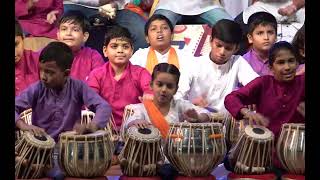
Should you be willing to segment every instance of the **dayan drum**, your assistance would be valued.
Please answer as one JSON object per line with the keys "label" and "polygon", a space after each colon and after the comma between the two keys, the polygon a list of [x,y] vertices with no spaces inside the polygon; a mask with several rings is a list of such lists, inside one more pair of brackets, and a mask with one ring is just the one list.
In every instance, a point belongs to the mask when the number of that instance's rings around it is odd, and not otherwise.
{"label": "dayan drum", "polygon": [[222,124],[218,123],[191,123],[181,122],[179,123],[171,123],[169,133],[165,143],[164,152],[166,156],[170,162],[178,171],[184,175],[189,176],[208,176],[211,172],[222,160],[226,152],[226,145],[223,130]]}
{"label": "dayan drum", "polygon": [[[109,133],[111,141],[115,144],[114,145],[119,141],[120,136],[118,130],[116,128],[115,122],[113,117],[112,115],[109,121],[104,129],[106,131]],[[91,111],[87,110],[82,110],[81,113],[81,124],[89,124],[91,122],[95,115],[95,113]]]}
{"label": "dayan drum", "polygon": [[[32,123],[32,109],[28,109],[24,111],[20,114],[20,117],[26,124],[31,125]],[[16,140],[16,141],[20,139],[22,137],[23,131],[17,130],[16,131],[16,135],[15,133],[16,137],[15,136]]]}
{"label": "dayan drum", "polygon": [[109,135],[106,131],[100,130],[93,133],[81,135],[77,135],[75,131],[70,131],[60,134],[59,147],[59,163],[61,168],[65,171],[68,176],[81,177],[88,177],[103,176],[108,169],[110,168],[111,164],[112,155],[114,148]]}
{"label": "dayan drum", "polygon": [[159,130],[156,128],[151,126],[143,129],[132,126],[127,131],[128,137],[126,141],[125,145],[121,152],[119,156],[120,166],[124,175],[131,176],[138,176],[136,177],[145,176],[155,176],[157,171],[157,167],[163,163],[164,159],[161,148],[161,141],[160,143],[161,138]]}
{"label": "dayan drum", "polygon": [[15,146],[16,157],[15,158],[15,177],[21,179],[35,178],[39,178],[44,175],[44,171],[52,167],[51,155],[52,155],[55,144],[54,140],[48,135],[42,136],[36,136],[29,132],[24,132],[21,137],[17,142]]}
{"label": "dayan drum", "polygon": [[272,166],[272,151],[274,140],[274,135],[271,131],[266,128],[262,126],[252,125],[254,126],[247,126],[244,131],[244,133],[240,136],[239,140],[235,146],[231,150],[230,161],[231,159],[231,165],[234,166],[234,171],[239,174],[261,174],[270,171]]}
{"label": "dayan drum", "polygon": [[304,174],[305,170],[305,124],[301,124],[287,123],[282,125],[282,128],[280,136],[277,142],[277,155],[283,167],[289,172],[295,174]]}

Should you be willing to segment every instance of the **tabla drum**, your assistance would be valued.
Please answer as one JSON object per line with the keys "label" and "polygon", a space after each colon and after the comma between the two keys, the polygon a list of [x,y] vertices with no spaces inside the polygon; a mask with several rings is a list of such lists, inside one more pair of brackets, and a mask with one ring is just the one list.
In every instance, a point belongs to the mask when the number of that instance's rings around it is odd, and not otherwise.
{"label": "tabla drum", "polygon": [[280,136],[278,139],[277,144],[277,155],[282,165],[289,173],[296,174],[304,174],[305,170],[305,124],[291,123],[287,123],[282,125]]}
{"label": "tabla drum", "polygon": [[119,156],[120,166],[124,175],[129,176],[134,176],[138,177],[147,176],[155,176],[159,165],[163,164],[164,159],[163,154],[161,148],[161,141],[160,143],[161,138],[159,130],[156,128],[151,126],[143,129],[132,126],[127,130],[128,136],[127,141],[126,139],[125,145],[121,152]]}
{"label": "tabla drum", "polygon": [[[32,123],[32,109],[28,109],[24,111],[20,114],[20,117],[26,124],[31,125]],[[17,130],[16,129],[15,139],[16,141],[20,139],[22,137],[23,131]]]}
{"label": "tabla drum", "polygon": [[77,135],[75,131],[71,131],[65,132],[60,134],[59,145],[59,164],[61,168],[65,171],[68,176],[79,177],[90,177],[103,176],[108,169],[110,168],[111,164],[112,155],[114,148],[109,135],[106,131],[100,130],[93,133],[80,135]]}
{"label": "tabla drum", "polygon": [[272,166],[272,151],[274,143],[274,134],[268,129],[262,126],[252,125],[254,126],[247,126],[244,131],[244,132],[240,137],[237,143],[231,150],[231,154],[230,157],[231,161],[231,165],[234,167],[234,171],[239,174],[262,174],[270,171]]}
{"label": "tabla drum", "polygon": [[225,125],[225,123],[232,117],[229,113],[225,113],[213,112],[215,113],[210,113],[210,122],[216,123],[220,123],[224,125]]}
{"label": "tabla drum", "polygon": [[224,156],[226,152],[226,146],[225,139],[223,131],[223,125],[220,123],[195,123],[179,122],[177,123],[171,123],[169,133],[166,139],[165,143],[164,152],[166,156],[172,165],[182,174],[186,176],[208,176],[217,165],[222,161]]}
{"label": "tabla drum", "polygon": [[236,119],[232,117],[226,121],[225,126],[226,124],[226,140],[230,145],[232,147],[237,143],[240,137],[244,131],[245,127],[249,124],[244,120],[236,120]]}
{"label": "tabla drum", "polygon": [[29,132],[24,132],[21,138],[17,142],[15,146],[16,157],[15,158],[15,177],[19,179],[39,178],[45,175],[44,172],[52,167],[52,162],[51,158],[55,144],[55,142],[49,135],[45,135],[40,137],[36,136]]}
{"label": "tabla drum", "polygon": [[[120,137],[118,130],[117,130],[113,116],[112,115],[106,126],[106,127],[103,129],[109,133],[111,141],[115,144],[114,145],[119,141]],[[87,110],[82,110],[81,113],[81,124],[89,124],[92,120],[94,118],[95,114],[94,112]]]}
{"label": "tabla drum", "polygon": [[133,115],[134,113],[134,109],[132,104],[130,104],[126,106],[125,107],[123,115],[123,118],[121,126],[120,134],[121,138],[125,143],[126,141],[128,136],[127,132],[125,128],[125,125],[129,117]]}

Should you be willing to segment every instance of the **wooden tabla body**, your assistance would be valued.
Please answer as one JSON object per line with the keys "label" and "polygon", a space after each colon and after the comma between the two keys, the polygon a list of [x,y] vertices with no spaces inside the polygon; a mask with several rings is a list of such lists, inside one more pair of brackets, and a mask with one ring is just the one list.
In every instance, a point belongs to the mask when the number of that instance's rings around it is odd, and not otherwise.
{"label": "wooden tabla body", "polygon": [[55,141],[48,135],[40,137],[35,136],[29,132],[24,132],[21,138],[16,142],[15,149],[16,154],[15,163],[15,177],[20,179],[37,178],[44,176],[44,170],[52,167],[52,162],[51,158],[55,144]]}
{"label": "wooden tabla body", "polygon": [[225,126],[226,124],[226,140],[231,146],[232,147],[237,143],[240,137],[244,132],[244,130],[248,123],[245,123],[245,120],[236,120],[236,119],[232,117],[226,121]]}
{"label": "wooden tabla body", "polygon": [[127,140],[128,136],[127,132],[125,128],[125,125],[129,117],[133,115],[134,113],[134,109],[132,104],[130,104],[126,106],[125,107],[123,114],[123,119],[122,121],[120,133],[121,138],[125,143]]}
{"label": "wooden tabla body", "polygon": [[170,162],[178,171],[184,175],[189,176],[208,176],[211,172],[222,160],[225,155],[226,151],[226,145],[223,130],[223,125],[220,123],[192,123],[180,122],[178,123],[171,123],[169,133],[166,139],[165,143],[164,152],[166,156]]}
{"label": "wooden tabla body", "polygon": [[305,170],[305,124],[301,124],[287,123],[282,125],[280,136],[278,139],[277,144],[277,155],[282,165],[289,173],[298,174],[304,174]]}
{"label": "wooden tabla body", "polygon": [[145,176],[155,176],[158,165],[163,163],[164,157],[161,148],[161,138],[159,130],[156,128],[151,126],[147,128],[142,129],[132,126],[127,131],[128,137],[125,143],[125,145],[121,152],[119,156],[120,166],[124,175],[129,176],[134,176],[138,177]]}
{"label": "wooden tabla body", "polygon": [[272,150],[274,143],[274,134],[270,130],[266,128],[261,126],[254,125],[252,126],[247,126],[244,131],[244,132],[240,137],[237,143],[231,150],[232,157],[236,160],[233,163],[234,171],[239,174],[262,174],[267,172],[271,170],[272,164]]}
{"label": "wooden tabla body", "polygon": [[[32,123],[32,109],[28,109],[24,111],[20,114],[20,117],[26,124],[31,125]],[[21,139],[23,132],[24,131],[16,130],[15,137],[16,142],[17,140]]]}
{"label": "wooden tabla body", "polygon": [[[112,115],[109,121],[104,129],[106,131],[109,133],[111,141],[114,143],[114,147],[117,142],[118,142],[120,137],[119,132],[116,127],[116,125],[113,117]],[[82,110],[81,113],[81,124],[87,124],[91,122],[95,115],[95,113],[91,111],[87,110]]]}
{"label": "wooden tabla body", "polygon": [[108,169],[109,169],[111,165],[111,161],[114,148],[109,135],[106,131],[100,130],[93,133],[81,135],[77,135],[75,131],[71,131],[65,132],[60,134],[59,145],[59,163],[61,168],[65,171],[68,176],[81,177],[88,177],[103,176]]}

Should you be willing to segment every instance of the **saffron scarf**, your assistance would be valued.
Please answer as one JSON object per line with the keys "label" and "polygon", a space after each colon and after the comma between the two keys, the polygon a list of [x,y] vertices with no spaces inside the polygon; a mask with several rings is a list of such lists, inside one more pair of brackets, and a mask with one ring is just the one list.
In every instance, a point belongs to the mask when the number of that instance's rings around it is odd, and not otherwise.
{"label": "saffron scarf", "polygon": [[154,126],[159,129],[160,132],[162,137],[165,138],[167,137],[169,131],[169,127],[170,128],[168,123],[162,114],[159,110],[151,100],[144,100],[143,103],[147,111],[149,118]]}
{"label": "saffron scarf", "polygon": [[[155,51],[151,46],[149,49],[149,51],[147,57],[146,69],[152,74],[153,70],[153,69],[158,63],[157,57]],[[168,63],[168,64],[172,64],[176,66],[179,70],[179,63],[177,55],[175,50],[172,46],[169,50]]]}

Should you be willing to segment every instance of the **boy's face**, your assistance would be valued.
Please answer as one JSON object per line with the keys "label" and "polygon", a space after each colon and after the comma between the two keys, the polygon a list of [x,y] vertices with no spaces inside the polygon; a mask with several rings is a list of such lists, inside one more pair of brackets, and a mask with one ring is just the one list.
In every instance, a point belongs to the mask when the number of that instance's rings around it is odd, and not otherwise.
{"label": "boy's face", "polygon": [[22,36],[15,36],[15,64],[17,64],[21,59],[22,58],[24,49],[23,40]]}
{"label": "boy's face", "polygon": [[133,49],[132,46],[129,41],[124,40],[126,39],[120,38],[115,38],[111,39],[108,45],[103,47],[103,52],[105,57],[108,57],[110,63],[120,66],[125,65],[127,64],[133,53]]}
{"label": "boy's face", "polygon": [[66,44],[74,51],[76,51],[80,49],[82,45],[86,42],[89,36],[89,33],[87,32],[83,32],[81,26],[75,23],[67,22],[60,24],[59,29],[57,33],[58,40],[65,43]]}
{"label": "boy's face", "polygon": [[43,62],[45,63],[40,62],[40,78],[45,87],[53,89],[60,90],[62,89],[69,74],[70,70],[68,69],[64,71],[59,68],[56,63],[55,61],[51,61],[47,62]]}
{"label": "boy's face", "polygon": [[213,38],[210,44],[211,46],[211,51],[210,56],[211,60],[217,64],[225,64],[238,49],[238,46],[235,44],[231,43],[227,43],[216,38]]}
{"label": "boy's face", "polygon": [[146,36],[146,40],[150,45],[152,47],[156,50],[161,49],[166,49],[171,46],[171,41],[173,37],[169,26],[165,20],[154,20],[150,25],[148,31],[148,36]]}
{"label": "boy's face", "polygon": [[276,33],[274,27],[270,25],[258,25],[254,30],[252,33],[247,35],[248,41],[253,46],[254,50],[258,51],[259,52],[263,52],[267,53],[272,46],[276,41]]}
{"label": "boy's face", "polygon": [[294,55],[289,50],[285,49],[281,50],[279,50],[279,51],[275,57],[275,59],[271,67],[270,68],[274,75],[274,78],[279,81],[285,82],[293,80],[295,76],[296,70],[298,66],[298,63]]}
{"label": "boy's face", "polygon": [[175,76],[169,73],[162,72],[158,72],[155,79],[151,82],[151,87],[154,93],[154,100],[159,104],[165,104],[170,103],[172,99],[174,94],[176,93],[178,88],[177,84],[177,80]]}

